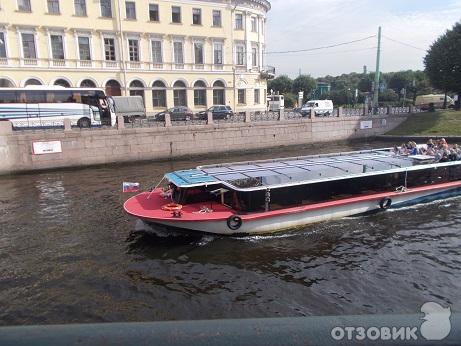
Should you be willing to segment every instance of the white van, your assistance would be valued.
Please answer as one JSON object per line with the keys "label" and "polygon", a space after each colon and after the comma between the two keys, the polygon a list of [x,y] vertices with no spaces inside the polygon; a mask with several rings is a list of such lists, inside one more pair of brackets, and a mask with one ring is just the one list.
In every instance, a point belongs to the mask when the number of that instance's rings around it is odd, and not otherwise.
{"label": "white van", "polygon": [[304,116],[309,116],[311,112],[311,110],[314,110],[316,116],[329,116],[333,114],[333,102],[330,100],[312,100],[304,104],[301,110],[301,114]]}
{"label": "white van", "polygon": [[[440,94],[437,95],[431,94],[427,95],[418,95],[415,101],[415,106],[420,108],[423,110],[428,110],[433,103],[434,107],[435,108],[442,108],[444,104],[445,96],[446,95]],[[449,107],[453,106],[455,101],[451,98],[452,97],[447,96],[447,107]]]}

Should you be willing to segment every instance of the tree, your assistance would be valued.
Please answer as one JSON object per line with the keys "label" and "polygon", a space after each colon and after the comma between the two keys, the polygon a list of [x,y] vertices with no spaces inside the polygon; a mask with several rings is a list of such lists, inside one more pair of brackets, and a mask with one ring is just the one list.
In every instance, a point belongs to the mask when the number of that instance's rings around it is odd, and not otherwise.
{"label": "tree", "polygon": [[452,30],[447,31],[444,35],[440,36],[431,46],[424,60],[426,72],[433,86],[445,91],[455,91],[458,95],[458,101],[455,109],[460,109],[461,91],[461,23],[457,23]]}
{"label": "tree", "polygon": [[292,91],[293,83],[292,79],[285,75],[280,75],[280,76],[274,79],[269,82],[268,87],[269,93],[271,89],[272,90],[276,93],[284,94],[288,93]]}
{"label": "tree", "polygon": [[316,80],[309,75],[299,75],[293,82],[292,88],[292,92],[297,96],[298,92],[303,91],[304,93],[304,99],[308,99],[311,92],[315,89],[317,85]]}
{"label": "tree", "polygon": [[[413,71],[400,71],[392,74],[392,75],[389,79],[388,84],[388,88],[394,90],[398,95],[401,95],[401,90],[405,88],[406,89],[410,86],[412,85],[414,77],[413,75],[414,75]],[[400,96],[399,97],[400,100]]]}

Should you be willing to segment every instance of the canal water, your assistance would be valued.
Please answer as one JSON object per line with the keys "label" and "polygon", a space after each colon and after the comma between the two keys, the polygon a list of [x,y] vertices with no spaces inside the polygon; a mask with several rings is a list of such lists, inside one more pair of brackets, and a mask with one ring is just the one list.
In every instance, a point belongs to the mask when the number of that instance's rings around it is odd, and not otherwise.
{"label": "canal water", "polygon": [[433,301],[460,311],[461,255],[461,199],[456,198],[400,210],[318,224],[278,235],[242,238],[170,234],[161,229],[150,229],[122,212],[122,203],[128,196],[121,194],[121,181],[135,181],[147,188],[159,180],[165,171],[195,167],[199,164],[297,155],[382,146],[380,143],[356,143],[289,149],[265,153],[185,161],[136,164],[0,177],[0,325],[46,324],[65,323],[175,320],[358,314],[418,313],[423,302]]}

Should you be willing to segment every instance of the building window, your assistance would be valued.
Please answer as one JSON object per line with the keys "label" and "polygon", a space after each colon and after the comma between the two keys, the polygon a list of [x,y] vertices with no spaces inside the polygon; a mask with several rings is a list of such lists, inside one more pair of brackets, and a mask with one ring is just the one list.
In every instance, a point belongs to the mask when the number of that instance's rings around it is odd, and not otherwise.
{"label": "building window", "polygon": [[48,9],[48,13],[51,14],[59,14],[60,12],[59,0],[47,0]]}
{"label": "building window", "polygon": [[145,97],[145,95],[144,86],[142,82],[138,80],[134,80],[134,81],[130,83],[129,88],[129,92],[130,96],[141,96],[144,103]]}
{"label": "building window", "polygon": [[206,88],[206,84],[202,81],[197,81],[194,85],[194,105],[197,106],[205,106],[207,105]]}
{"label": "building window", "polygon": [[34,78],[30,78],[32,79],[28,79],[25,83],[25,86],[38,85],[42,85],[42,82]]}
{"label": "building window", "polygon": [[238,89],[238,104],[246,104],[246,90],[244,89]]}
{"label": "building window", "polygon": [[202,23],[201,9],[198,9],[194,8],[193,11],[193,24],[196,25],[201,25]]}
{"label": "building window", "polygon": [[225,87],[224,83],[220,81],[216,81],[213,85],[213,105],[225,105]]}
{"label": "building window", "polygon": [[83,80],[80,84],[80,87],[85,88],[95,88],[97,87],[95,83],[92,80],[87,79]]}
{"label": "building window", "polygon": [[139,40],[137,39],[128,39],[128,45],[129,57],[130,61],[134,62],[138,62],[140,61],[139,48]]}
{"label": "building window", "polygon": [[107,96],[121,96],[121,87],[120,83],[116,80],[109,80],[106,84],[105,88]]}
{"label": "building window", "polygon": [[183,106],[187,107],[187,92],[186,85],[181,81],[177,81],[173,86],[174,103],[174,107]]}
{"label": "building window", "polygon": [[66,87],[64,88],[69,88],[71,87],[70,83],[66,80],[62,79],[57,79],[54,83],[54,85],[59,86]]}
{"label": "building window", "polygon": [[241,44],[240,44],[236,46],[236,64],[239,65],[244,65],[245,63],[245,46]]}
{"label": "building window", "polygon": [[31,5],[30,0],[18,0],[18,11],[29,12],[31,12]]}
{"label": "building window", "polygon": [[74,0],[75,14],[77,16],[87,16],[86,4],[86,0]]}
{"label": "building window", "polygon": [[254,92],[254,104],[256,105],[260,104],[260,91],[259,89],[255,89]]}
{"label": "building window", "polygon": [[101,12],[101,16],[107,18],[112,18],[112,7],[111,0],[100,0]]}
{"label": "building window", "polygon": [[6,39],[5,34],[4,32],[0,32],[0,58],[7,58],[6,45]]}
{"label": "building window", "polygon": [[63,36],[61,35],[50,35],[51,46],[52,58],[55,59],[60,60],[64,60],[65,58],[64,51],[64,47]]}
{"label": "building window", "polygon": [[159,20],[159,5],[157,4],[149,4],[149,13],[150,21],[158,22]]}
{"label": "building window", "polygon": [[258,31],[257,28],[257,19],[256,17],[252,17],[251,20],[251,30],[252,32],[256,32]]}
{"label": "building window", "polygon": [[162,64],[163,62],[162,46],[162,42],[158,40],[153,40],[151,41],[152,49],[152,62],[155,64]]}
{"label": "building window", "polygon": [[184,64],[184,63],[183,42],[174,42],[174,60],[175,64]]}
{"label": "building window", "polygon": [[172,6],[172,23],[181,23],[181,7],[177,6]]}
{"label": "building window", "polygon": [[214,43],[214,61],[213,61],[215,65],[223,65],[223,43],[219,42],[220,43]]}
{"label": "building window", "polygon": [[194,45],[194,63],[197,64],[204,64],[204,54],[203,43],[201,42],[195,42]]}
{"label": "building window", "polygon": [[241,13],[236,13],[235,18],[235,29],[238,30],[243,30],[243,14]]}
{"label": "building window", "polygon": [[[3,88],[13,88],[14,86],[14,85],[10,80],[3,78],[1,79],[0,80],[0,87]],[[9,100],[4,98],[0,99],[0,103],[15,103],[16,101],[15,93],[13,91],[12,99],[14,96],[14,102],[12,102]],[[6,95],[8,95],[7,93]]]}
{"label": "building window", "polygon": [[160,81],[157,81],[153,83],[152,94],[153,100],[152,98],[154,108],[164,108],[167,106],[166,97],[166,87],[164,83]]}
{"label": "building window", "polygon": [[216,27],[220,27],[222,26],[222,22],[221,11],[219,10],[213,10],[213,26]]}
{"label": "building window", "polygon": [[126,19],[136,19],[136,6],[135,2],[131,1],[127,1],[125,2],[126,14]]}
{"label": "building window", "polygon": [[254,47],[252,49],[252,65],[253,67],[257,67],[258,65],[258,48]]}
{"label": "building window", "polygon": [[79,36],[78,38],[78,42],[79,56],[80,60],[88,61],[92,60],[91,59],[90,38],[85,36]]}
{"label": "building window", "polygon": [[28,59],[35,59],[37,58],[34,34],[30,33],[22,33],[21,35],[23,50],[23,58]]}
{"label": "building window", "polygon": [[115,39],[113,38],[104,38],[104,46],[105,60],[108,61],[114,61],[116,60],[115,45]]}

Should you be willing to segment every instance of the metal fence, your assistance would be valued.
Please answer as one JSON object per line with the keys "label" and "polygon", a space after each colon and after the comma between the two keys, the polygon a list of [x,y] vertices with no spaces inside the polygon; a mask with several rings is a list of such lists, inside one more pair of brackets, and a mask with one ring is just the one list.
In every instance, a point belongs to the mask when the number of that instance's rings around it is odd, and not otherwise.
{"label": "metal fence", "polygon": [[[305,116],[296,110],[285,110],[281,117],[279,112],[270,111],[266,112],[236,113],[232,116],[226,119],[213,119],[213,124],[228,124],[245,123],[246,121],[255,122],[284,121],[298,121],[311,118],[310,114]],[[415,107],[381,107],[377,108],[348,108],[334,109],[332,113],[327,116],[332,117],[336,117],[340,116],[344,117],[363,116],[376,116],[397,115],[413,113],[420,113],[424,111]],[[46,121],[30,123],[26,120],[21,122],[15,122],[12,128],[16,131],[27,130],[60,130],[64,129],[64,121]],[[136,119],[128,123],[123,124],[125,128],[153,128],[166,127],[165,121],[158,121],[151,117],[145,119]],[[175,127],[182,126],[190,126],[207,125],[209,120],[202,118],[194,118],[190,120],[177,121],[175,120],[171,121],[171,126]],[[109,126],[94,126],[90,129],[106,128]],[[78,125],[73,123],[70,126],[75,127]]]}
{"label": "metal fence", "polygon": [[278,112],[274,112],[271,111],[267,112],[259,112],[251,113],[250,120],[251,118],[251,122],[270,121],[278,121],[280,118],[280,113]]}

